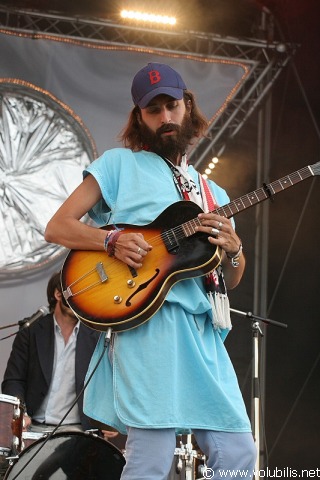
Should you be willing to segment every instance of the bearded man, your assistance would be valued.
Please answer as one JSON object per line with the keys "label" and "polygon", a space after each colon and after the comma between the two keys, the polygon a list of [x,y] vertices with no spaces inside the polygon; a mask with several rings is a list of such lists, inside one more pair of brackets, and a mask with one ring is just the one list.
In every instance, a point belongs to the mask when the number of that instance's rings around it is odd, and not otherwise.
{"label": "bearded man", "polygon": [[[125,147],[108,150],[85,170],[83,182],[62,205],[47,225],[45,239],[76,251],[102,252],[101,263],[106,274],[103,301],[111,312],[111,336],[108,346],[108,353],[99,364],[85,394],[84,409],[87,415],[110,426],[127,435],[126,463],[121,476],[121,480],[166,480],[174,457],[177,433],[193,433],[198,445],[207,458],[207,478],[252,478],[256,454],[250,424],[234,370],[223,342],[231,327],[228,305],[227,290],[237,286],[243,274],[245,263],[241,241],[235,231],[233,221],[214,212],[216,207],[230,202],[226,192],[212,181],[206,182],[187,161],[187,151],[193,139],[205,135],[208,124],[196,104],[194,95],[189,91],[179,73],[166,64],[150,63],[135,74],[131,90],[134,107],[120,136]],[[125,272],[123,282],[128,290],[109,299],[108,291],[118,270]],[[105,338],[102,334],[91,361],[88,374],[94,370],[104,350]],[[108,228],[97,228],[79,221],[88,212],[98,226],[107,224]],[[96,296],[91,317],[95,326],[102,307],[97,305]],[[147,226],[152,223],[153,228],[159,225],[160,235],[150,235]],[[185,222],[179,225],[181,217],[189,210],[196,211],[194,218],[187,213]],[[67,285],[69,301],[73,302],[72,286]],[[132,309],[132,315],[125,313],[116,320],[117,313]],[[210,261],[202,257],[203,250],[209,254]],[[132,231],[123,224],[136,226]]]}

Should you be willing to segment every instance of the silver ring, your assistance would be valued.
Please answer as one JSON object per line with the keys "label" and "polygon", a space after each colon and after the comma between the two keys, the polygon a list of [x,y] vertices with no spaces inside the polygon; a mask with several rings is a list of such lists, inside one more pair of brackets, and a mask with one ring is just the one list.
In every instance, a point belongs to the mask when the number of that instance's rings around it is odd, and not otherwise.
{"label": "silver ring", "polygon": [[139,255],[141,251],[141,247],[139,245],[137,252],[138,256]]}
{"label": "silver ring", "polygon": [[215,228],[212,228],[211,231],[213,235],[218,236],[219,234],[219,230]]}
{"label": "silver ring", "polygon": [[221,230],[221,229],[223,225],[224,224],[220,221],[218,224],[218,229]]}

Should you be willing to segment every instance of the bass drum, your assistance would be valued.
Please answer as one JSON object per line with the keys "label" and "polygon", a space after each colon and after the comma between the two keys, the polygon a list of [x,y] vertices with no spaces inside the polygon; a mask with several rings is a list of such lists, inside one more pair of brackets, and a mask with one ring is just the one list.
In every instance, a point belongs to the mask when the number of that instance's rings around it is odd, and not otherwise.
{"label": "bass drum", "polygon": [[45,480],[49,479],[56,480],[119,480],[125,463],[125,460],[121,452],[113,445],[99,437],[91,433],[81,432],[62,432],[53,435],[52,437],[40,439],[27,448],[20,454],[16,463],[10,466],[5,476],[5,480],[12,480],[17,477],[20,480]]}

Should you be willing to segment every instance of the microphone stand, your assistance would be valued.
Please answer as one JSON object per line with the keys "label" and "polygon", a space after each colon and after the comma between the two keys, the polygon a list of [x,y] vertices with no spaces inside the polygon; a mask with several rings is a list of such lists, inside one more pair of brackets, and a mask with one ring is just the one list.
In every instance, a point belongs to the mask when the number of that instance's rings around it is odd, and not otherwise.
{"label": "microphone stand", "polygon": [[4,337],[0,338],[0,342],[1,341],[16,335],[22,329],[28,327],[37,320],[49,313],[49,308],[44,306],[39,308],[37,312],[29,317],[25,317],[24,319],[18,321],[17,323],[5,325],[6,326],[1,326],[0,329],[1,330],[17,326],[19,330],[11,334]]}
{"label": "microphone stand", "polygon": [[[19,325],[19,323],[13,323],[15,324],[10,324],[5,326],[1,326],[0,329],[1,330],[12,327],[18,327]],[[0,342],[1,341],[16,335],[19,332],[17,331],[4,337],[0,338]]]}
{"label": "microphone stand", "polygon": [[6,326],[1,326],[0,329],[1,330],[12,327],[20,325],[17,323],[13,323],[15,324],[4,325]]}
{"label": "microphone stand", "polygon": [[251,322],[253,345],[252,347],[253,351],[252,385],[253,405],[253,420],[252,418],[254,436],[257,452],[257,458],[255,466],[255,473],[254,478],[259,480],[260,462],[260,405],[259,360],[259,337],[263,337],[263,333],[260,327],[260,321],[266,324],[276,326],[282,328],[287,328],[288,325],[283,323],[252,314],[252,312],[245,312],[230,308],[230,311],[238,315],[248,318]]}

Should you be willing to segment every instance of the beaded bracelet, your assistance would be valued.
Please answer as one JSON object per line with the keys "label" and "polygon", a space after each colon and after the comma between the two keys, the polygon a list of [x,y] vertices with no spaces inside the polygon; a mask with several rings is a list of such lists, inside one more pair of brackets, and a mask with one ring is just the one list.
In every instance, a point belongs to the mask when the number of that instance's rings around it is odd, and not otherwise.
{"label": "beaded bracelet", "polygon": [[104,240],[104,250],[107,252],[108,243],[110,239],[114,232],[118,231],[114,229],[109,231],[108,231]]}

